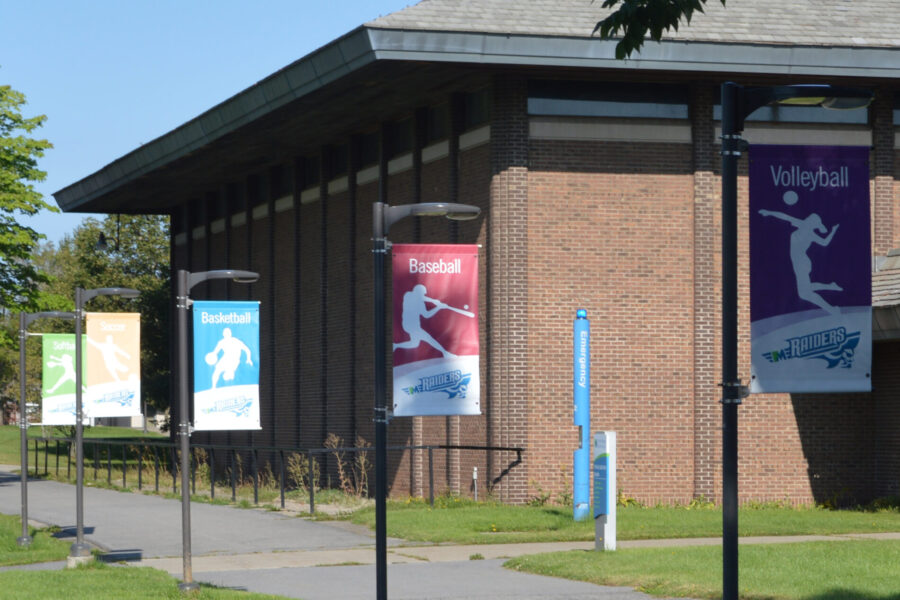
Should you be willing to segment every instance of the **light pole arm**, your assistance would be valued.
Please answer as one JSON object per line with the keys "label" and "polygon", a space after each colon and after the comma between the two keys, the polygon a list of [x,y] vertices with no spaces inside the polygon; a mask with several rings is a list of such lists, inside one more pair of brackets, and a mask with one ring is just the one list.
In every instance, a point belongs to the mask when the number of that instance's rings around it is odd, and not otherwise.
{"label": "light pole arm", "polygon": [[28,325],[37,320],[43,318],[75,318],[75,312],[47,311],[48,312],[28,313],[20,313],[25,315],[25,320],[23,325],[23,329],[26,329]]}
{"label": "light pole arm", "polygon": [[451,220],[468,220],[476,218],[480,213],[480,208],[475,206],[457,203],[438,202],[418,203],[391,206],[381,202],[375,202],[373,206],[373,238],[384,238],[389,232],[392,225],[398,221],[409,216],[443,216]]}
{"label": "light pole arm", "polygon": [[186,273],[186,279],[184,283],[185,288],[182,294],[187,295],[192,288],[202,282],[215,279],[231,279],[239,283],[252,283],[258,280],[259,274],[255,272],[243,270],[228,270],[218,270],[199,272],[194,273],[185,271],[178,271]]}
{"label": "light pole arm", "polygon": [[[124,298],[134,298],[140,295],[139,291],[131,288],[117,287],[112,287],[108,288],[100,288],[85,290],[81,290],[81,307],[90,300],[98,296],[118,296]],[[79,309],[76,301],[76,311],[80,310]]]}

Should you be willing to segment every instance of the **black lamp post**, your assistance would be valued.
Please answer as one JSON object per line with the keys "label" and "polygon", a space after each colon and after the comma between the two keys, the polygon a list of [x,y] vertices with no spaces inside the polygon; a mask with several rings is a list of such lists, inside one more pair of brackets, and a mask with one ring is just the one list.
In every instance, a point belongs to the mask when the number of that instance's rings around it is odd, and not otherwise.
{"label": "black lamp post", "polygon": [[71,312],[48,311],[50,312],[26,313],[20,313],[19,326],[20,361],[20,406],[19,411],[21,470],[21,510],[22,534],[17,540],[17,545],[23,547],[29,546],[32,540],[28,534],[27,517],[27,481],[28,465],[27,430],[28,426],[26,400],[26,358],[25,345],[27,337],[27,328],[30,323],[41,318],[74,318],[75,314]]}
{"label": "black lamp post", "polygon": [[393,223],[410,216],[443,216],[452,220],[467,220],[476,218],[480,213],[480,208],[470,205],[451,203],[424,203],[390,206],[381,202],[374,202],[373,207],[374,306],[374,345],[375,387],[374,410],[375,432],[375,460],[376,554],[376,600],[387,600],[386,508],[387,452],[386,448],[387,432],[386,427],[389,420],[386,398],[385,326],[384,261],[388,246],[387,235]]}
{"label": "black lamp post", "polygon": [[259,279],[258,273],[239,270],[217,270],[193,273],[180,269],[177,274],[176,293],[178,365],[179,421],[178,432],[180,447],[180,464],[181,476],[183,567],[183,580],[178,587],[183,592],[192,592],[200,587],[193,581],[191,561],[190,488],[190,440],[191,430],[189,410],[189,389],[187,313],[190,304],[189,293],[194,286],[204,281],[218,279],[230,279],[238,283],[253,283]]}
{"label": "black lamp post", "polygon": [[77,287],[75,291],[75,368],[76,372],[75,383],[76,389],[75,393],[76,409],[75,422],[76,434],[76,542],[71,545],[68,561],[71,565],[91,558],[90,548],[84,541],[83,496],[83,481],[84,477],[83,450],[82,359],[82,320],[84,316],[83,308],[85,303],[98,296],[119,296],[123,298],[137,298],[141,293],[136,289],[117,287],[91,289],[87,290]]}
{"label": "black lamp post", "polygon": [[740,134],[744,128],[744,120],[757,109],[770,104],[802,106],[818,106],[835,109],[863,108],[871,102],[872,92],[868,90],[817,84],[764,87],[746,87],[727,81],[721,88],[722,124],[722,381],[722,474],[723,546],[723,600],[738,600],[738,407],[747,393],[738,376],[737,352],[738,348],[737,322],[738,316],[737,281],[737,234],[738,226],[737,203],[737,161],[746,145]]}

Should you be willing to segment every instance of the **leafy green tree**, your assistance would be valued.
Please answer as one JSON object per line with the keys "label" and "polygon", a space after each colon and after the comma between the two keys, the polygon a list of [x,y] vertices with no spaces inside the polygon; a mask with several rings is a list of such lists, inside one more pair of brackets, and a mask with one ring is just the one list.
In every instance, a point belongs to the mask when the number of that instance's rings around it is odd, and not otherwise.
{"label": "leafy green tree", "polygon": [[[84,310],[100,312],[141,312],[141,383],[143,400],[159,410],[169,405],[169,339],[170,285],[168,217],[153,215],[115,215],[100,220],[88,218],[69,236],[64,237],[56,249],[49,248],[37,255],[41,266],[50,275],[51,281],[42,287],[41,301],[47,305],[56,303],[67,305],[53,310],[74,310],[74,288],[127,287],[139,290],[141,294],[137,299],[98,296]],[[107,241],[106,248],[97,247],[101,232]]]}
{"label": "leafy green tree", "polygon": [[[599,32],[600,38],[607,39],[622,32],[622,36],[616,47],[616,59],[624,59],[641,48],[648,34],[653,41],[660,41],[663,33],[671,29],[677,30],[682,19],[689,23],[695,11],[703,13],[703,7],[707,0],[604,0],[601,8],[616,8],[611,14],[597,23],[593,33]],[[727,0],[720,0],[724,6]]]}
{"label": "leafy green tree", "polygon": [[26,101],[24,95],[8,86],[0,86],[0,305],[7,310],[34,309],[39,284],[47,282],[46,276],[33,265],[31,258],[36,246],[44,236],[33,229],[22,224],[19,217],[33,215],[42,210],[58,210],[46,203],[31,183],[43,181],[47,174],[37,168],[37,161],[52,145],[46,140],[34,139],[28,136],[45,122],[45,115],[25,119],[20,112]]}
{"label": "leafy green tree", "polygon": [[[20,397],[19,376],[19,340],[18,336],[19,318],[18,313],[5,312],[0,319],[0,403],[5,413],[10,414],[17,411]],[[41,347],[39,338],[28,336],[26,340],[26,403],[39,403],[41,392]],[[71,332],[73,326],[69,322],[68,329],[58,330]],[[53,331],[42,326],[42,331]]]}

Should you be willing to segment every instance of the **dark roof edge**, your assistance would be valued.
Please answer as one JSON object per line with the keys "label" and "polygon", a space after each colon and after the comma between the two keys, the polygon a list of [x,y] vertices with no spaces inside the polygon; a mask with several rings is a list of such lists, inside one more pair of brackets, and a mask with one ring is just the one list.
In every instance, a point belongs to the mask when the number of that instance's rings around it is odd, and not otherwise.
{"label": "dark roof edge", "polygon": [[77,212],[80,207],[122,185],[187,154],[277,109],[291,101],[304,96],[376,60],[368,31],[362,26],[291,64],[203,113],[197,117],[145,144],[107,165],[98,171],[54,193],[53,196],[62,210]]}
{"label": "dark roof edge", "polygon": [[378,59],[413,60],[514,65],[584,67],[626,70],[651,70],[793,75],[900,79],[900,47],[804,46],[669,40],[646,43],[636,58],[617,60],[614,52],[616,41],[585,37],[565,37],[430,31],[414,31],[372,28],[371,32],[373,44]]}
{"label": "dark roof edge", "polygon": [[892,79],[900,80],[900,48],[820,47],[673,41],[646,44],[638,58],[623,60],[614,59],[615,42],[593,38],[572,38],[526,35],[383,29],[361,26],[207,111],[198,117],[142,146],[83,179],[53,194],[62,211],[73,211],[119,186],[187,154],[286,104],[376,60],[407,60],[517,66],[553,66],[637,70],[686,71]]}

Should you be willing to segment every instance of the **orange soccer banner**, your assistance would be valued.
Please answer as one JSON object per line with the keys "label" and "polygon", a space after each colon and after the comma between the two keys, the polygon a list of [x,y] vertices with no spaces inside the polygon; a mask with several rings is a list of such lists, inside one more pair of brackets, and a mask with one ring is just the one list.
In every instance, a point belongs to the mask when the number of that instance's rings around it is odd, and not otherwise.
{"label": "orange soccer banner", "polygon": [[86,345],[87,387],[85,413],[91,417],[112,417],[135,416],[141,414],[140,395],[140,313],[86,313]]}

